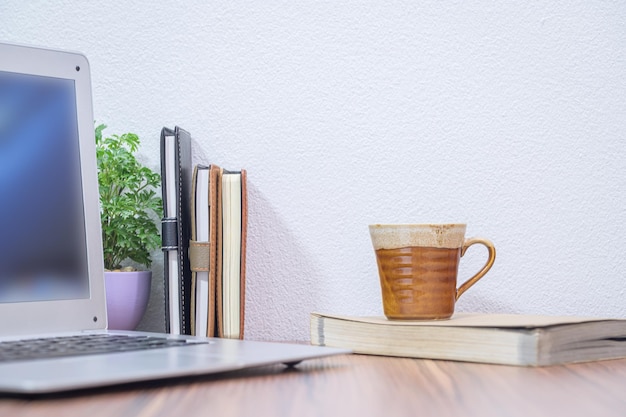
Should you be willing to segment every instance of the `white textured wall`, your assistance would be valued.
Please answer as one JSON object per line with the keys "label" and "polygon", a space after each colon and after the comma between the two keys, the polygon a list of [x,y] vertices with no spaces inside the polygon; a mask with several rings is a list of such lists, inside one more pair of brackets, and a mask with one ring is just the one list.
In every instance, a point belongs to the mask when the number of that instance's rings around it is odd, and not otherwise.
{"label": "white textured wall", "polygon": [[[251,339],[308,340],[308,314],[315,310],[360,314],[381,314],[380,295],[367,225],[374,222],[467,222],[469,235],[483,235],[494,240],[499,253],[493,271],[460,299],[457,310],[470,311],[575,314],[625,317],[626,153],[626,7],[625,2],[476,2],[402,1],[380,2],[259,2],[240,5],[229,1],[157,2],[33,1],[5,0],[0,3],[0,39],[83,51],[91,60],[96,120],[110,124],[109,133],[138,132],[143,139],[142,155],[151,167],[158,168],[158,136],[161,126],[179,124],[195,136],[195,160],[249,170],[250,206],[246,336]],[[154,295],[142,328],[162,329],[160,254],[156,252]],[[481,248],[469,252],[460,274],[467,276],[485,254]]]}

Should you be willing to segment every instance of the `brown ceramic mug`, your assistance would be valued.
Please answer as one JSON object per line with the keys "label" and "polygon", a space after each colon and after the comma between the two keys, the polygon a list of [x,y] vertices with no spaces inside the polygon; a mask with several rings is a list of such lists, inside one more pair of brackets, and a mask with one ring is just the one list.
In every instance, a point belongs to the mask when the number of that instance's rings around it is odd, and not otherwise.
{"label": "brown ceramic mug", "polygon": [[[369,226],[370,234],[376,255],[382,292],[384,314],[388,319],[409,320],[433,320],[450,318],[453,314],[456,300],[489,271],[495,261],[496,251],[492,242],[483,238],[465,238],[466,224],[377,224]],[[478,273],[467,280],[457,288],[457,277],[459,261],[467,249],[474,244],[483,244],[488,250],[488,260]]]}

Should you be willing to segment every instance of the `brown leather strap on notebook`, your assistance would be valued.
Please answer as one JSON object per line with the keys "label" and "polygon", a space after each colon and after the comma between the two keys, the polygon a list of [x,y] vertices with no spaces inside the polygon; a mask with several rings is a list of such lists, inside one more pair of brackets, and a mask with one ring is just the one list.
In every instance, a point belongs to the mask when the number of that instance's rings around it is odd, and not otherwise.
{"label": "brown leather strap on notebook", "polygon": [[189,251],[190,267],[193,272],[204,272],[209,271],[210,264],[211,258],[211,246],[210,242],[199,242],[191,240],[189,246]]}

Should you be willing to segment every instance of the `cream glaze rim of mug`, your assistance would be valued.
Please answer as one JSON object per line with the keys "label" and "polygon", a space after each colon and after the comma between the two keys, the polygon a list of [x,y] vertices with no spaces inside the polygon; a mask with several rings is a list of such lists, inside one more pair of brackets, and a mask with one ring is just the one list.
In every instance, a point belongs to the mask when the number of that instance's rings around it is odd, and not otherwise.
{"label": "cream glaze rim of mug", "polygon": [[375,250],[384,249],[392,249],[408,247],[424,247],[453,249],[462,247],[465,240],[466,223],[430,223],[408,224],[373,224],[369,225],[370,236]]}

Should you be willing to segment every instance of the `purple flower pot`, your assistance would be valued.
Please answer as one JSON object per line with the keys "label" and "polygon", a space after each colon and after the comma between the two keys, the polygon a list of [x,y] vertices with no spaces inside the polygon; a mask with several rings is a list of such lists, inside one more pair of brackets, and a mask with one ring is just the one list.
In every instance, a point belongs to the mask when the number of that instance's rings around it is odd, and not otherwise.
{"label": "purple flower pot", "polygon": [[152,271],[134,271],[132,272],[105,272],[105,281],[108,329],[123,330],[135,330],[146,310],[150,294]]}

